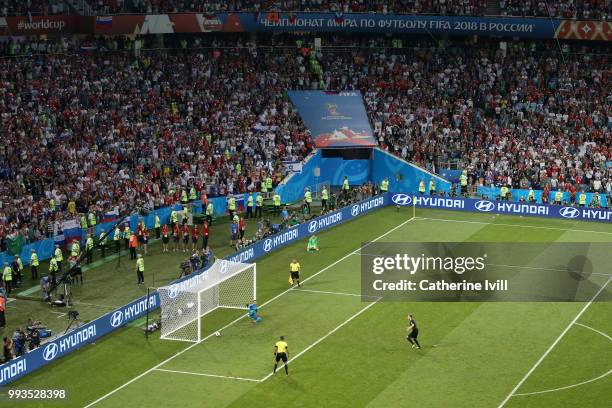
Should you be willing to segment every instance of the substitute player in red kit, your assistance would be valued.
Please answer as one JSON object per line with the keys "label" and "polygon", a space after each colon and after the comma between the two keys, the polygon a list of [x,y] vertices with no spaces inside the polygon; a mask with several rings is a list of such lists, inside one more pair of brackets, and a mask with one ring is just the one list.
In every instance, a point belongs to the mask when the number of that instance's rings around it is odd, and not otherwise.
{"label": "substitute player in red kit", "polygon": [[195,252],[197,249],[197,245],[199,237],[199,231],[198,227],[194,224],[192,228],[191,234],[192,238],[192,252]]}
{"label": "substitute player in red kit", "polygon": [[203,242],[202,243],[202,247],[203,251],[208,245],[209,231],[209,226],[207,221],[204,221],[203,225],[202,226],[201,234]]}
{"label": "substitute player in red kit", "polygon": [[161,230],[162,241],[163,247],[163,253],[167,253],[168,252],[169,234],[169,229],[167,224],[164,224]]}
{"label": "substitute player in red kit", "polygon": [[173,226],[173,252],[177,252],[179,248],[180,234],[180,228],[178,224],[179,223],[174,223]]}
{"label": "substitute player in red kit", "polygon": [[190,232],[189,226],[185,223],[182,228],[183,248],[183,252],[185,253],[187,252],[189,240]]}

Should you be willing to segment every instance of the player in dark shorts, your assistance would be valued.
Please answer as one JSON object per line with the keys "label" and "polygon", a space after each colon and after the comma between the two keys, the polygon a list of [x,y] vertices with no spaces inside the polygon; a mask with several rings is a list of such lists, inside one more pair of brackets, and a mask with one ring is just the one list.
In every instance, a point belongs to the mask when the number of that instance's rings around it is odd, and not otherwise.
{"label": "player in dark shorts", "polygon": [[411,314],[409,314],[408,317],[409,324],[408,329],[409,333],[406,339],[412,344],[412,348],[415,348],[420,349],[421,347],[417,339],[419,331],[416,322]]}
{"label": "player in dark shorts", "polygon": [[280,336],[280,340],[276,343],[274,348],[275,362],[273,370],[273,373],[276,374],[277,367],[279,362],[282,361],[285,369],[286,375],[288,375],[288,345],[285,341],[284,336]]}

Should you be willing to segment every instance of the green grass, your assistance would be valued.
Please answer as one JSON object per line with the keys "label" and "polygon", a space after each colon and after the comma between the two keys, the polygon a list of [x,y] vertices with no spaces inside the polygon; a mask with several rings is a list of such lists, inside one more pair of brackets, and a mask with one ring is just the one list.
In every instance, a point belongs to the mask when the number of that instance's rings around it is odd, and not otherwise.
{"label": "green grass", "polygon": [[[93,406],[97,407],[359,407],[497,407],[580,312],[586,303],[515,302],[499,303],[362,302],[360,297],[323,292],[360,293],[360,254],[348,255],[363,244],[388,232],[380,241],[393,242],[479,241],[484,242],[612,242],[612,228],[607,224],[439,211],[417,210],[418,218],[390,232],[407,219],[412,212],[386,208],[320,234],[320,253],[306,254],[304,242],[293,244],[257,261],[258,295],[263,321],[256,326],[242,319],[222,330],[222,336],[210,338],[196,345],[158,339],[158,334],[146,341],[140,329],[128,326],[10,385],[15,388],[66,388],[69,398],[55,406],[78,407],[87,405],[110,392],[118,390]],[[612,336],[612,306],[608,300],[592,303],[506,403],[506,407],[603,407],[612,399],[612,374],[587,383],[612,369],[612,342],[605,335]],[[286,335],[292,356],[300,355],[290,366],[290,377],[281,372],[268,378],[272,365],[272,347],[278,335]],[[216,311],[203,319],[203,336],[210,334],[240,316],[240,311]],[[413,312],[421,327],[422,351],[411,350],[405,340],[405,315]],[[287,291],[287,265],[294,256],[301,261],[305,289]],[[176,260],[160,254],[149,257],[163,268],[176,268]],[[88,300],[116,302],[124,298],[100,294]],[[601,286],[610,277],[603,275],[591,276],[592,283]],[[98,272],[105,276],[115,273],[113,263]],[[25,403],[18,406],[54,406],[53,403]],[[539,394],[530,394],[564,387],[570,388]],[[209,375],[243,378],[218,378]],[[178,353],[174,358],[149,371]]]}

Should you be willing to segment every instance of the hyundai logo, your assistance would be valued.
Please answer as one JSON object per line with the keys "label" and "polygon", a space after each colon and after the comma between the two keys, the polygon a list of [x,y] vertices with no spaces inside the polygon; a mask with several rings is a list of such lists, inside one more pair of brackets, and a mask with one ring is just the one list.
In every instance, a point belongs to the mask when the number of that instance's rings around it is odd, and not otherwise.
{"label": "hyundai logo", "polygon": [[563,207],[563,208],[559,210],[559,213],[562,217],[567,218],[576,218],[578,217],[580,213],[578,209],[577,208],[569,207]]}
{"label": "hyundai logo", "polygon": [[412,198],[410,195],[406,194],[395,194],[392,198],[392,202],[396,204],[396,205],[407,206],[411,204],[412,202]]}
{"label": "hyundai logo", "polygon": [[475,207],[478,211],[485,212],[489,212],[494,210],[495,206],[493,202],[485,200],[480,200],[482,201],[478,201],[475,205]]}
{"label": "hyundai logo", "polygon": [[263,248],[265,252],[269,252],[272,248],[272,239],[269,238],[264,241]]}
{"label": "hyundai logo", "polygon": [[226,274],[228,271],[229,267],[229,263],[226,259],[222,260],[220,267],[220,270],[221,274]]}
{"label": "hyundai logo", "polygon": [[58,353],[58,347],[57,343],[51,343],[46,346],[46,347],[43,352],[43,358],[47,361],[53,360],[57,355]]}
{"label": "hyundai logo", "polygon": [[176,284],[174,285],[172,285],[168,291],[168,297],[172,299],[176,297],[178,294],[178,288]]}
{"label": "hyundai logo", "polygon": [[359,210],[360,210],[358,205],[355,205],[351,208],[351,212],[352,216],[357,216],[359,214]]}
{"label": "hyundai logo", "polygon": [[124,318],[123,313],[121,310],[117,310],[119,311],[116,311],[112,314],[110,319],[110,323],[112,327],[116,327],[120,326],[123,322]]}
{"label": "hyundai logo", "polygon": [[316,220],[312,221],[311,221],[308,226],[308,230],[310,233],[314,233],[317,230],[318,224]]}

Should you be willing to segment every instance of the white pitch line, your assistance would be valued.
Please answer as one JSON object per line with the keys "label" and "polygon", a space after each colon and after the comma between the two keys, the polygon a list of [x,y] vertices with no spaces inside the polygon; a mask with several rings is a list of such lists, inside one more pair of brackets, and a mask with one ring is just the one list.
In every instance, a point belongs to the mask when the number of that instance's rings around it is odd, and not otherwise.
{"label": "white pitch line", "polygon": [[479,224],[497,226],[511,227],[526,228],[538,229],[553,230],[562,231],[579,232],[599,234],[603,234],[612,235],[612,232],[606,231],[600,231],[586,230],[565,228],[555,227],[551,227],[528,225],[514,224],[498,223],[477,221],[463,220],[458,220],[438,218],[416,217],[415,220],[439,221],[444,222],[468,223],[473,224]]}
{"label": "white pitch line", "polygon": [[328,291],[315,290],[298,288],[294,287],[293,290],[297,292],[307,292],[324,294],[337,295],[349,296],[358,297],[369,297],[378,299],[378,297],[376,296],[372,296],[359,294],[342,292]]}
{"label": "white pitch line", "polygon": [[240,377],[230,376],[219,375],[204,373],[193,372],[174,370],[164,369],[158,368],[153,371],[156,371],[188,375],[203,376],[208,377],[228,379],[245,381],[256,382],[260,382],[260,380],[256,379]]}
{"label": "white pitch line", "polygon": [[588,303],[584,305],[584,306],[569,324],[530,369],[516,385],[503,401],[500,403],[499,408],[502,408],[522,385],[532,373],[533,373],[546,357],[554,348],[588,308],[605,288],[612,279],[610,277],[606,282],[594,295]]}
{"label": "white pitch line", "polygon": [[[84,408],[88,408],[107,398],[122,389],[141,378],[170,361],[196,346],[200,343],[194,343],[147,370],[123,384],[119,386],[85,406]],[[353,251],[300,282],[304,283],[341,262],[372,243],[381,239],[410,222],[414,220],[414,217],[403,222],[376,238]],[[290,288],[275,296],[259,306],[261,308],[293,290]],[[217,331],[221,331],[231,326],[247,316],[247,314],[244,314],[224,326]],[[201,340],[204,341],[215,335],[213,332]]]}
{"label": "white pitch line", "polygon": [[[287,364],[292,362],[324,340],[333,334],[341,328],[373,306],[382,298],[378,298],[377,300],[369,304],[350,317],[342,323],[333,329],[300,352],[293,357],[288,360]],[[275,373],[271,372],[259,381],[263,382],[270,378]],[[277,369],[282,371],[284,364]]]}
{"label": "white pitch line", "polygon": [[595,332],[606,338],[611,341],[612,341],[612,337],[605,333],[592,327],[576,322],[575,325],[577,325]]}
{"label": "white pitch line", "polygon": [[590,383],[594,382],[607,376],[612,373],[612,368],[610,370],[603,374],[595,378],[590,379],[579,383],[552,389],[545,390],[528,393],[519,393],[513,395],[516,396],[525,396],[541,394],[559,391],[576,387]]}

